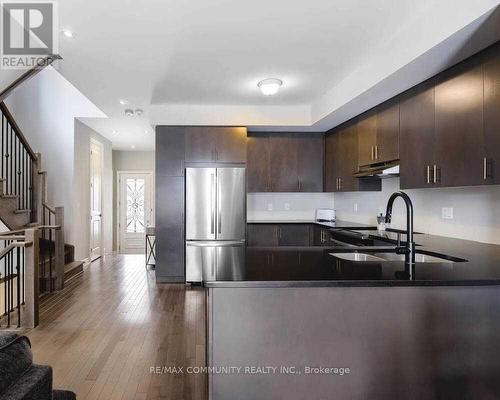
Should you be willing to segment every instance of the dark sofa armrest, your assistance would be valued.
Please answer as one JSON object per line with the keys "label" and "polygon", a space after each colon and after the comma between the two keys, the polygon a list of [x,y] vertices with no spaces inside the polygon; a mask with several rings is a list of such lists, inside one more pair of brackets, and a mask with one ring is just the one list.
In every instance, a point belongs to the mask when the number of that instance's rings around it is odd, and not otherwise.
{"label": "dark sofa armrest", "polygon": [[32,365],[0,398],[0,400],[52,400],[52,368],[48,366],[36,365]]}

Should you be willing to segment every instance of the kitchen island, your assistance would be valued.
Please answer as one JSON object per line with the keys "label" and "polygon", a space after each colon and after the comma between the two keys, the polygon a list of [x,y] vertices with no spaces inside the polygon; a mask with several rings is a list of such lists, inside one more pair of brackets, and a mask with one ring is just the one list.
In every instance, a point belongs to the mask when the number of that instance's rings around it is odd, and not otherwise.
{"label": "kitchen island", "polygon": [[[491,245],[427,235],[416,235],[417,252],[446,255],[442,262],[416,263],[410,280],[404,262],[382,260],[359,262],[336,257],[337,247],[261,247],[247,248],[245,270],[226,272],[215,281],[207,282],[208,338],[209,366],[242,367],[235,372],[210,374],[209,389],[212,399],[254,399],[257,392],[259,399],[328,399],[374,399],[497,398],[500,394],[500,384],[496,378],[500,372],[500,363],[496,349],[500,340],[500,246]],[[397,232],[378,232],[371,227],[340,223],[330,229],[358,234],[364,238],[393,243],[399,239]],[[264,370],[252,367],[271,367]]]}

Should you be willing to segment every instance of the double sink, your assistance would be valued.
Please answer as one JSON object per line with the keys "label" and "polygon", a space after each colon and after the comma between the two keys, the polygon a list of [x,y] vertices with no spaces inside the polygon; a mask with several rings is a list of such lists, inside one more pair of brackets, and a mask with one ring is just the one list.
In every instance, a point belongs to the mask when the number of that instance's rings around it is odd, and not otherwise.
{"label": "double sink", "polygon": [[[405,262],[405,255],[394,252],[384,252],[381,245],[381,252],[369,251],[369,248],[373,250],[375,246],[397,241],[400,247],[401,235],[404,235],[404,231],[393,229],[389,229],[386,231],[373,234],[376,228],[366,228],[358,230],[348,230],[336,231],[342,239],[334,241],[343,246],[352,250],[344,252],[340,250],[330,253],[331,256],[342,260],[359,263],[388,262]],[[460,258],[442,254],[417,249],[414,254],[416,263],[452,263],[467,262],[467,260]],[[358,247],[354,252],[351,247]],[[366,246],[366,252],[362,251],[364,246]],[[414,232],[418,235],[420,233]]]}

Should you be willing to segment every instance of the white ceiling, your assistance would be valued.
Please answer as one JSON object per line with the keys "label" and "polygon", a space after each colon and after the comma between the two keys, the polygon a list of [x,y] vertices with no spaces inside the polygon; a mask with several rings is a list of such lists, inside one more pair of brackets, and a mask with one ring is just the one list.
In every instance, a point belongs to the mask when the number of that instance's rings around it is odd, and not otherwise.
{"label": "white ceiling", "polygon": [[[339,122],[328,117],[497,5],[500,0],[377,0],[315,0],[311,2],[293,0],[255,1],[231,0],[151,0],[140,2],[128,0],[64,0],[59,3],[60,26],[74,31],[75,39],[61,37],[60,52],[64,59],[60,64],[58,71],[108,115],[108,119],[83,120],[89,125],[114,142],[114,148],[130,150],[133,145],[136,150],[152,149],[154,144],[153,124],[235,124],[258,126],[264,129],[283,129],[324,130]],[[258,80],[275,76],[285,82],[279,94],[269,98],[262,96],[256,86]],[[143,117],[125,117],[123,112],[126,107],[145,109]],[[125,98],[131,103],[125,107],[120,105],[119,100]]]}

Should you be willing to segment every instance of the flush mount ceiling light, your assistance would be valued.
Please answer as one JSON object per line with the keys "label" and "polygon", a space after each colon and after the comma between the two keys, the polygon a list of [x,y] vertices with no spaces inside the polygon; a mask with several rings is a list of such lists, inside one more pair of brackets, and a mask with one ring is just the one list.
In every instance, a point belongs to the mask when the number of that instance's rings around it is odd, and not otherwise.
{"label": "flush mount ceiling light", "polygon": [[135,115],[134,114],[134,111],[131,109],[126,109],[125,111],[125,115],[130,117],[131,116]]}
{"label": "flush mount ceiling light", "polygon": [[63,29],[65,30],[62,30],[62,33],[65,37],[70,38],[74,38],[74,34],[71,30],[67,29]]}
{"label": "flush mount ceiling light", "polygon": [[283,83],[280,79],[273,78],[269,78],[259,82],[257,85],[260,89],[263,94],[267,96],[275,95],[279,90]]}
{"label": "flush mount ceiling light", "polygon": [[141,109],[137,109],[136,108],[135,113],[137,116],[142,116],[143,112],[143,110]]}
{"label": "flush mount ceiling light", "polygon": [[127,105],[129,103],[128,100],[124,99],[120,99],[119,102],[121,105]]}

